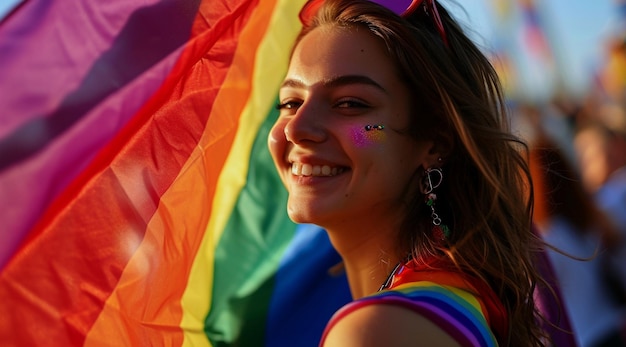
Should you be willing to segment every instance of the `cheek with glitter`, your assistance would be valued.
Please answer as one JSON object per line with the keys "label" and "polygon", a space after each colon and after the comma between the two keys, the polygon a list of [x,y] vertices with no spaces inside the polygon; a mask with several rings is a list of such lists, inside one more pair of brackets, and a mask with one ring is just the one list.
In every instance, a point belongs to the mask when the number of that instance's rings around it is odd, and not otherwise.
{"label": "cheek with glitter", "polygon": [[350,130],[352,142],[358,147],[365,147],[380,143],[385,140],[385,136],[384,129],[372,129],[368,131],[362,126],[356,126]]}

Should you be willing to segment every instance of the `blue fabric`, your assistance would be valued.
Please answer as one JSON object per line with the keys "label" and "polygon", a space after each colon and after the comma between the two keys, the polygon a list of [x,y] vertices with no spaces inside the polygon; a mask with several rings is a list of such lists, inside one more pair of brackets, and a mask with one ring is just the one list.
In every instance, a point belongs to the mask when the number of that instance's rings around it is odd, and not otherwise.
{"label": "blue fabric", "polygon": [[341,307],[352,300],[345,272],[338,275],[331,275],[328,270],[339,263],[341,259],[331,245],[325,230],[313,225],[299,225],[296,230],[296,234],[285,253],[276,276],[274,294],[271,300],[269,313],[265,347],[300,347],[317,346],[322,335],[325,325],[334,313]]}

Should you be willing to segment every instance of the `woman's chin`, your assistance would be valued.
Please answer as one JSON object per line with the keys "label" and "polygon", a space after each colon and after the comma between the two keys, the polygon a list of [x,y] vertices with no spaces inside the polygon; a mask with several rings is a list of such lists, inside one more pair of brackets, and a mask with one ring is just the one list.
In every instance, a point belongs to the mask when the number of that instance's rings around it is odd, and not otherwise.
{"label": "woman's chin", "polygon": [[297,209],[288,209],[288,215],[291,220],[295,223],[303,224],[306,223],[312,223],[309,215],[306,213]]}
{"label": "woman's chin", "polygon": [[293,206],[289,204],[287,209],[287,213],[289,217],[293,222],[301,224],[319,224],[320,220],[320,213],[308,207],[301,206],[301,204],[296,205],[298,206]]}

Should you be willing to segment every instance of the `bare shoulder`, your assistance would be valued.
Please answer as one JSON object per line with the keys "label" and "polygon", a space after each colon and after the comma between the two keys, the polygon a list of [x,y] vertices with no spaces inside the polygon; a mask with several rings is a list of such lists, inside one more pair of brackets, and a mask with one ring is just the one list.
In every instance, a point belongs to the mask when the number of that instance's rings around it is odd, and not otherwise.
{"label": "bare shoulder", "polygon": [[425,317],[409,309],[400,306],[387,304],[373,304],[359,307],[340,319],[329,331],[324,342],[323,347],[333,347],[337,346],[346,347],[387,346],[427,346],[458,347],[459,345],[454,339],[438,326]]}

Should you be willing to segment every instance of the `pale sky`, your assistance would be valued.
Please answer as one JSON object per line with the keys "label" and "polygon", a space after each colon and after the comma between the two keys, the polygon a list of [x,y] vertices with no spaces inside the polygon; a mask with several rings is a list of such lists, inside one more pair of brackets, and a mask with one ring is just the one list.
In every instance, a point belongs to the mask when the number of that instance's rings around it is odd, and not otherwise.
{"label": "pale sky", "polygon": [[[593,69],[600,65],[604,56],[608,37],[617,30],[618,16],[614,0],[536,0],[537,6],[542,10],[557,59],[564,79],[574,92],[579,92],[589,85]],[[453,12],[457,14],[457,18],[465,23],[474,30],[478,32],[477,41],[488,48],[493,44],[494,34],[498,29],[495,18],[495,12],[492,7],[495,0],[440,0]],[[528,50],[523,48],[520,42],[522,38],[513,36],[508,39],[518,48],[513,53],[523,67],[522,75],[524,88],[533,91],[537,94],[548,94],[550,82],[546,80],[546,73],[528,55]],[[511,25],[519,29],[522,22],[518,12]],[[454,3],[458,4],[464,7],[467,13],[462,13]]]}

